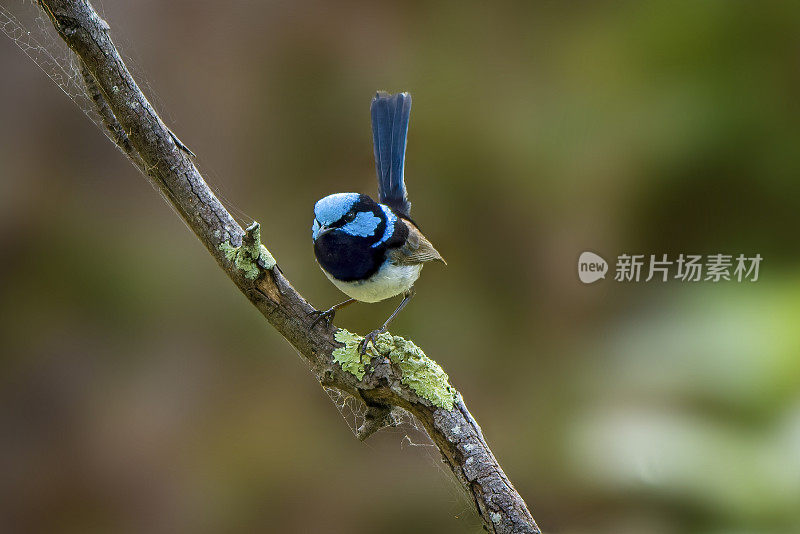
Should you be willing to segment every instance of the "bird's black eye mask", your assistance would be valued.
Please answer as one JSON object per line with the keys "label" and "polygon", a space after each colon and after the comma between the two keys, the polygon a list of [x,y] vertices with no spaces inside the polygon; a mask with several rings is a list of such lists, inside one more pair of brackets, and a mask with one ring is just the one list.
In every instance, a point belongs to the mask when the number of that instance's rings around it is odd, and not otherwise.
{"label": "bird's black eye mask", "polygon": [[335,227],[340,227],[355,220],[357,216],[357,212],[352,210],[346,214],[338,221],[331,226]]}
{"label": "bird's black eye mask", "polygon": [[353,204],[348,212],[340,219],[329,226],[329,227],[338,228],[349,223],[354,221],[360,213],[371,213],[378,218],[383,219],[383,214],[378,204],[367,195],[362,194],[357,201]]}
{"label": "bird's black eye mask", "polygon": [[345,225],[353,221],[357,218],[359,211],[351,210],[343,216],[340,219],[329,225],[326,226],[329,228],[340,228]]}

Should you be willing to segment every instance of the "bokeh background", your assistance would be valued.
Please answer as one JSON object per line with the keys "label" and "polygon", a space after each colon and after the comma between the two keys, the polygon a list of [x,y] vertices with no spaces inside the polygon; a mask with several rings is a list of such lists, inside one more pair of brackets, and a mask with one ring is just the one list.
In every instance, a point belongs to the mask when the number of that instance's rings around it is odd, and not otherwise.
{"label": "bokeh background", "polygon": [[[414,97],[406,172],[416,218],[450,265],[426,269],[415,300],[394,324],[393,332],[411,337],[443,365],[480,423],[492,448],[545,532],[557,533],[788,533],[800,531],[800,259],[796,238],[800,199],[800,4],[759,2],[553,3],[234,1],[96,1],[117,43],[172,129],[197,153],[200,169],[238,217],[262,221],[265,241],[295,286],[319,308],[342,298],[314,264],[310,235],[313,202],[332,191],[375,191],[368,106],[375,89],[410,90]],[[411,426],[381,433],[362,445],[294,352],[240,295],[167,205],[50,80],[6,38],[0,46],[0,526],[2,532],[318,532],[335,533],[478,532],[480,525],[431,450]],[[612,260],[622,253],[761,254],[764,258],[757,283],[579,283],[575,260],[586,249]],[[349,307],[336,323],[361,333],[377,326],[394,303]],[[2,1],[15,12],[32,13],[30,2]]]}

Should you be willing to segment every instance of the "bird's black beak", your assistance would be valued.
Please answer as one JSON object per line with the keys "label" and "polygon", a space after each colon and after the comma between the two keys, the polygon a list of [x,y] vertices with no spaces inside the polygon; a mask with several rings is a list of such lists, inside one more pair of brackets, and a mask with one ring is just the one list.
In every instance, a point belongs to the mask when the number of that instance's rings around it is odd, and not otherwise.
{"label": "bird's black beak", "polygon": [[325,226],[326,225],[321,225],[317,237],[318,238],[334,230],[336,228]]}

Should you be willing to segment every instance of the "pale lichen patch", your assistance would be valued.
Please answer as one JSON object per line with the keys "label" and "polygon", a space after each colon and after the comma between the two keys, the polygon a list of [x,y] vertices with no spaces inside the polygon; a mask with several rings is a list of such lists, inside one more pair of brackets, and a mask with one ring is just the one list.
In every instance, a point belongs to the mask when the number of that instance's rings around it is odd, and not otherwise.
{"label": "pale lichen patch", "polygon": [[502,519],[502,514],[498,512],[491,512],[490,515],[491,521],[496,524],[500,522]]}
{"label": "pale lichen patch", "polygon": [[365,373],[365,365],[371,361],[373,351],[369,350],[362,356],[358,349],[360,343],[363,338],[344,329],[338,329],[334,335],[335,340],[345,345],[334,350],[332,354],[334,361],[340,364],[343,369],[352,374],[361,381]]}
{"label": "pale lichen patch", "polygon": [[262,244],[260,244],[259,249],[258,263],[260,263],[265,270],[271,270],[275,266],[277,262],[267,248]]}
{"label": "pale lichen patch", "polygon": [[430,401],[436,406],[449,410],[453,409],[456,391],[449,383],[449,377],[437,363],[426,356],[424,352],[412,342],[395,335],[393,347],[389,354],[391,361],[399,366],[402,372],[402,382],[410,387],[418,395]]}
{"label": "pale lichen patch", "polygon": [[334,350],[333,357],[344,369],[353,374],[360,380],[365,375],[365,365],[370,362],[372,357],[381,355],[388,356],[390,360],[401,372],[401,382],[410,387],[418,396],[427,400],[437,407],[452,411],[455,400],[456,391],[449,383],[448,376],[436,362],[426,356],[422,350],[412,342],[398,336],[392,336],[388,333],[377,336],[374,345],[370,345],[365,355],[359,355],[358,346],[363,338],[344,329],[338,329],[335,335],[336,340],[346,345]]}
{"label": "pale lichen patch", "polygon": [[242,245],[237,247],[231,245],[229,240],[220,244],[218,248],[224,255],[227,260],[232,262],[237,269],[243,271],[245,278],[252,280],[256,279],[260,274],[262,269],[267,270],[271,270],[276,264],[275,259],[261,242],[260,237],[260,225],[254,222],[247,230],[247,234],[243,240]]}

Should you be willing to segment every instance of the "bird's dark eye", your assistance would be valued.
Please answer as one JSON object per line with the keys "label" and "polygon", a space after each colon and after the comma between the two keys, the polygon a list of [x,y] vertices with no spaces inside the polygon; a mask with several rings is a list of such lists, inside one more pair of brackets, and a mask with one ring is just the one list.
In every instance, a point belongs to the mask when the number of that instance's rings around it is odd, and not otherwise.
{"label": "bird's dark eye", "polygon": [[356,214],[353,212],[349,212],[351,213],[346,214],[343,219],[345,223],[347,223],[351,222],[356,218]]}

